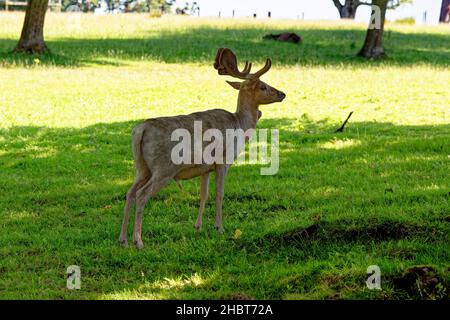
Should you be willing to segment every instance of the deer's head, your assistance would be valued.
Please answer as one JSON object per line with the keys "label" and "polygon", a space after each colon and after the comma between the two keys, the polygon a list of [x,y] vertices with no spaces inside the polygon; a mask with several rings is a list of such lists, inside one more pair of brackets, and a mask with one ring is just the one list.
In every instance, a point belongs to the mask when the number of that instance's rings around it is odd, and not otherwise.
{"label": "deer's head", "polygon": [[257,106],[277,102],[281,102],[286,96],[284,93],[270,86],[259,79],[264,74],[271,68],[271,60],[267,59],[264,67],[255,73],[250,73],[252,64],[246,61],[243,71],[239,71],[237,64],[237,59],[234,53],[229,48],[220,48],[217,53],[214,65],[220,75],[229,75],[236,78],[244,80],[243,82],[233,82],[227,81],[231,86],[239,91],[239,96],[249,102]]}

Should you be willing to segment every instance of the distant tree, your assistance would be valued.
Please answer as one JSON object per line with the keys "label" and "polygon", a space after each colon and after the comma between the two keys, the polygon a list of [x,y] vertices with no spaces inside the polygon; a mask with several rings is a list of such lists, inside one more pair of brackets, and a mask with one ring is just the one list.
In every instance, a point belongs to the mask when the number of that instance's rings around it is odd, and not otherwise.
{"label": "distant tree", "polygon": [[171,6],[173,5],[175,1],[173,0],[146,0],[148,9],[148,11],[157,10],[162,12],[160,13],[163,13],[169,11]]}
{"label": "distant tree", "polygon": [[379,23],[379,27],[371,27],[370,25],[367,31],[365,40],[362,48],[357,55],[368,58],[377,58],[384,57],[385,53],[383,43],[383,38],[385,17],[386,13],[388,0],[372,0],[372,5],[379,7],[380,12],[380,16],[374,18],[376,19],[380,19]]}
{"label": "distant tree", "polygon": [[450,23],[450,0],[442,0],[441,10],[440,13],[440,17],[439,22],[444,23]]}
{"label": "distant tree", "polygon": [[23,27],[22,28],[20,39],[14,51],[17,52],[40,53],[48,51],[48,48],[44,40],[44,33],[43,35],[45,15],[48,7],[48,0],[28,0]]}
{"label": "distant tree", "polygon": [[188,15],[186,14],[194,15],[198,14],[200,10],[200,8],[197,2],[195,1],[191,2],[186,2],[184,7],[179,7],[176,9],[176,13],[182,15]]}
{"label": "distant tree", "polygon": [[197,2],[195,1],[191,3],[190,12],[191,15],[194,15],[199,14],[200,8]]}
{"label": "distant tree", "polygon": [[61,1],[62,5],[62,10],[65,11],[70,11],[69,7],[78,7],[80,11],[86,12],[90,12],[95,10],[95,8],[99,6],[99,2],[102,2],[99,0],[63,0]]}
{"label": "distant tree", "polygon": [[341,19],[354,19],[356,15],[357,8],[362,4],[363,4],[361,1],[357,0],[345,0],[343,4],[342,4],[340,0],[333,0],[334,6],[338,9],[340,16]]}
{"label": "distant tree", "polygon": [[[369,27],[367,31],[365,40],[362,48],[357,55],[367,58],[381,58],[386,56],[383,43],[384,26],[385,22],[386,13],[387,9],[393,9],[405,3],[411,3],[411,0],[372,0],[369,5],[379,7],[379,16],[372,16],[371,20],[375,19],[379,19],[378,23],[372,24],[374,21],[370,21]],[[376,13],[372,7],[372,14]]]}
{"label": "distant tree", "polygon": [[[336,8],[338,9],[341,19],[355,19],[356,13],[359,6],[364,5],[370,5],[372,4],[370,0],[365,1],[355,0],[344,0],[344,3],[340,0],[332,0]],[[393,9],[397,7],[401,4],[407,3],[411,3],[413,0],[388,0],[388,9]]]}

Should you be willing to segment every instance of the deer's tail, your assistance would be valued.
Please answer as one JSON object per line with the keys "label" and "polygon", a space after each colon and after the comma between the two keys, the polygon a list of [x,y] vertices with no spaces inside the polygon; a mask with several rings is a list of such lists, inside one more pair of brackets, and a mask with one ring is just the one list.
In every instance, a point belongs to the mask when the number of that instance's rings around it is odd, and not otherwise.
{"label": "deer's tail", "polygon": [[132,149],[135,166],[137,173],[140,174],[138,173],[149,175],[150,171],[143,157],[142,150],[142,142],[143,136],[145,132],[145,124],[140,124],[133,129],[132,134]]}

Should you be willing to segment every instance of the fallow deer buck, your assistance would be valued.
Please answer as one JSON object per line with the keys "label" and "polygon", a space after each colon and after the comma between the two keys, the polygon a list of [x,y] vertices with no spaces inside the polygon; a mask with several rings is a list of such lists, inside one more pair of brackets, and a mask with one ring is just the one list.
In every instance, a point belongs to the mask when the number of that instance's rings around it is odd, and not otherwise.
{"label": "fallow deer buck", "polygon": [[[224,180],[231,163],[218,163],[208,164],[203,162],[197,163],[193,162],[177,164],[171,158],[173,148],[177,142],[171,140],[172,133],[177,129],[183,128],[193,136],[194,130],[194,122],[201,121],[203,132],[212,129],[219,130],[224,136],[227,129],[241,129],[245,131],[256,128],[256,124],[261,115],[258,106],[282,101],[285,97],[284,93],[262,82],[259,78],[271,68],[271,60],[267,59],[265,66],[255,73],[251,74],[251,63],[246,62],[243,72],[238,70],[236,57],[230,49],[220,48],[217,53],[214,65],[220,75],[228,75],[245,81],[241,82],[228,82],[231,86],[239,91],[237,109],[235,113],[220,109],[216,109],[184,115],[169,117],[161,117],[147,120],[133,129],[132,136],[132,147],[136,173],[135,181],[127,193],[121,232],[119,240],[123,246],[127,246],[127,232],[130,210],[133,202],[136,201],[136,213],[133,237],[134,243],[138,249],[143,248],[141,233],[144,207],[148,200],[153,196],[173,179],[177,181],[201,176],[200,199],[200,206],[195,228],[200,229],[202,224],[202,217],[208,195],[209,178],[212,171],[216,172],[216,208],[215,227],[223,233],[222,218],[222,202],[224,194]],[[236,159],[239,150],[234,149],[232,160]]]}

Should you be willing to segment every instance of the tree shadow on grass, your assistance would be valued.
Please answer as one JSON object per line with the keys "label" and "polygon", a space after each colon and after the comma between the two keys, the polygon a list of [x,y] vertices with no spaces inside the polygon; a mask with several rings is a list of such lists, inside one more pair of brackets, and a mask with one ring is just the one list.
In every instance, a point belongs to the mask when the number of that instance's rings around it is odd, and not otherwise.
{"label": "tree shadow on grass", "polygon": [[[141,121],[130,121],[95,125],[84,128],[15,127],[8,129],[0,129],[0,166],[2,170],[1,187],[7,197],[10,190],[22,189],[21,195],[16,195],[22,199],[33,199],[36,194],[34,188],[40,189],[39,184],[44,180],[51,183],[52,178],[57,182],[70,181],[64,185],[67,195],[76,196],[77,188],[91,190],[98,188],[123,190],[113,196],[104,197],[104,201],[123,201],[126,190],[134,173],[130,143],[131,129]],[[389,162],[390,166],[375,168],[378,174],[380,170],[386,170],[381,177],[376,175],[371,178],[375,180],[397,175],[396,169],[401,168],[407,170],[414,169],[438,168],[444,164],[450,146],[447,138],[450,131],[450,125],[400,126],[387,123],[365,122],[355,122],[348,125],[344,133],[335,133],[336,124],[325,121],[313,122],[307,116],[297,120],[284,118],[264,119],[257,124],[259,128],[280,128],[280,170],[277,175],[266,178],[295,180],[302,177],[302,172],[309,164],[337,165],[342,164],[364,168],[368,162],[373,161],[379,164],[383,161]],[[239,201],[268,199],[249,190],[248,196],[234,194],[231,188],[229,199]],[[243,164],[233,169],[248,178],[255,175],[259,170],[246,172],[246,167],[258,168],[263,165]],[[59,193],[57,197],[47,193],[47,200],[53,203],[58,201]],[[19,201],[14,206],[18,209],[24,205]],[[299,172],[290,172],[290,168],[298,168]],[[33,200],[28,203],[33,208]]]}
{"label": "tree shadow on grass", "polygon": [[[450,35],[436,34],[403,33],[395,31],[387,31],[385,42],[386,49],[390,59],[369,62],[355,56],[365,37],[365,30],[347,29],[292,29],[304,38],[304,44],[298,45],[262,40],[263,35],[276,30],[253,28],[229,29],[225,30],[211,27],[199,27],[183,32],[175,32],[161,31],[158,36],[150,35],[146,38],[129,38],[81,39],[75,38],[51,39],[47,41],[52,53],[39,56],[42,65],[53,65],[67,67],[75,67],[87,65],[122,65],[129,61],[159,61],[167,63],[189,63],[212,64],[218,47],[231,47],[241,59],[262,62],[269,56],[277,65],[297,65],[330,66],[351,65],[359,66],[380,65],[407,66],[421,64],[443,67],[450,66],[448,42],[450,41]],[[32,66],[36,57],[26,55],[15,55],[8,53],[15,45],[15,40],[0,39],[0,64],[5,67]]]}
{"label": "tree shadow on grass", "polygon": [[[143,238],[148,246],[142,251],[121,248],[116,244],[125,194],[133,179],[130,142],[131,128],[140,121],[98,124],[84,128],[15,127],[0,130],[0,250],[3,257],[0,266],[8,293],[22,286],[14,280],[14,274],[21,271],[20,281],[29,281],[37,293],[43,286],[50,297],[94,297],[135,290],[143,292],[155,291],[158,298],[207,296],[224,297],[231,292],[214,274],[218,269],[227,279],[234,278],[231,264],[241,260],[264,269],[261,260],[286,265],[310,259],[326,261],[334,251],[347,252],[360,245],[371,247],[374,242],[413,241],[439,246],[444,243],[449,217],[445,208],[449,198],[445,183],[449,125],[425,126],[399,126],[388,123],[350,123],[343,134],[334,133],[335,124],[325,122],[315,123],[305,117],[294,121],[290,119],[267,119],[260,122],[259,127],[280,128],[280,172],[274,176],[259,176],[259,165],[242,165],[231,169],[227,182],[225,196],[225,225],[228,229],[241,228],[246,234],[241,242],[216,234],[207,223],[203,233],[195,233],[192,227],[198,204],[198,180],[185,182],[186,193],[181,193],[174,184],[167,187],[146,209]],[[69,264],[82,265],[84,292],[72,293],[65,290],[64,272]],[[285,289],[272,286],[269,277],[255,287],[266,286],[268,291],[259,297],[281,297]],[[190,275],[198,272],[206,277],[200,285]],[[248,265],[241,265],[243,272],[249,272]],[[307,127],[309,134],[297,129]],[[310,220],[319,215],[320,222]],[[408,262],[412,257],[399,257]]]}

